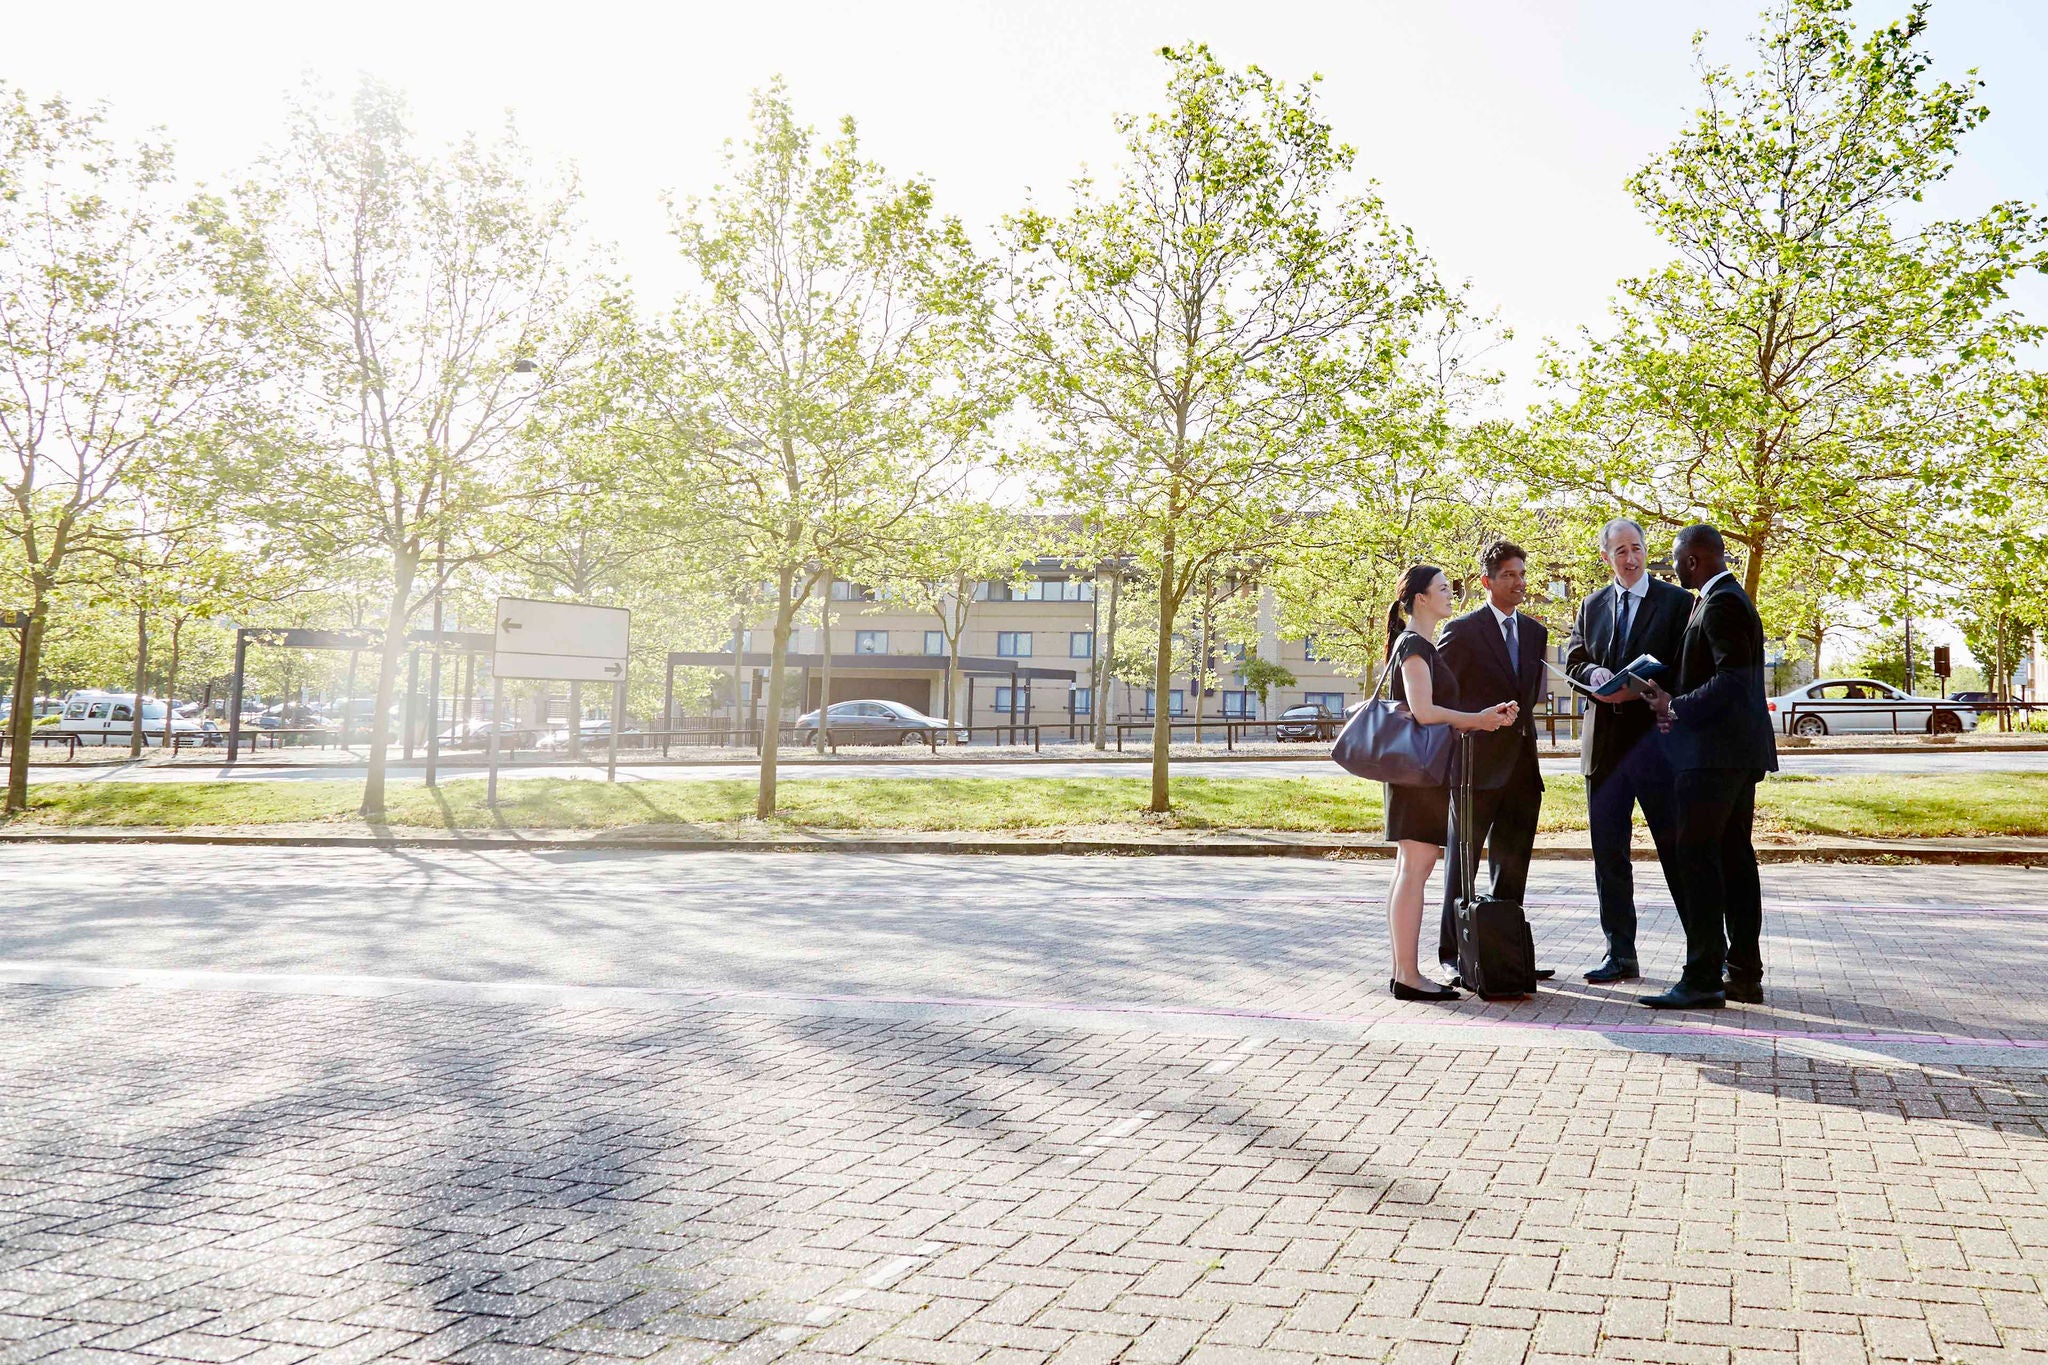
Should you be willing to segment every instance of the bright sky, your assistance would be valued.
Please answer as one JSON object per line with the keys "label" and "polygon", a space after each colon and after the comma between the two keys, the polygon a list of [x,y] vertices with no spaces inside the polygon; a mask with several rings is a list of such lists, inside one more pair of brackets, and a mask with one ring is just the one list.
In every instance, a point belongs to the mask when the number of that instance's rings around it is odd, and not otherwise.
{"label": "bright sky", "polygon": [[[630,4],[355,0],[341,7],[253,3],[29,5],[9,14],[0,80],[112,103],[121,123],[167,125],[190,177],[220,180],[245,165],[274,133],[281,94],[305,71],[343,91],[365,70],[408,91],[421,129],[436,140],[496,125],[509,109],[540,156],[580,166],[592,225],[646,290],[666,296],[679,280],[658,191],[703,192],[717,177],[721,142],[743,131],[748,92],[780,72],[806,120],[824,126],[851,112],[871,154],[896,173],[931,177],[943,206],[981,233],[1032,192],[1054,205],[1083,163],[1107,169],[1118,151],[1110,116],[1153,107],[1161,84],[1160,45],[1200,37],[1229,64],[1257,63],[1290,80],[1321,72],[1325,112],[1402,222],[1518,334],[1498,358],[1522,400],[1539,338],[1599,323],[1617,277],[1663,258],[1622,191],[1623,178],[1670,138],[1695,100],[1688,37],[1705,27],[1714,56],[1741,61],[1762,0],[1342,0],[1338,3],[1003,0]],[[2048,7],[2035,0],[1935,0],[1930,45],[1942,77],[1979,67],[1995,117],[1970,140],[1941,210],[1965,212],[2002,197],[2048,202]],[[1902,12],[1907,0],[1858,0],[1864,22]]]}

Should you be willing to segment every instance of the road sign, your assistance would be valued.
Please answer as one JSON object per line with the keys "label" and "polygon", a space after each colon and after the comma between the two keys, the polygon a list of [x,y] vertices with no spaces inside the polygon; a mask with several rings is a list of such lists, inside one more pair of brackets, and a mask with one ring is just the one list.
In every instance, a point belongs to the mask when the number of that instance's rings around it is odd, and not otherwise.
{"label": "road sign", "polygon": [[0,608],[0,629],[26,629],[32,613],[25,609]]}
{"label": "road sign", "polygon": [[1936,646],[1933,652],[1933,661],[1934,671],[1937,676],[1944,679],[1952,677],[1950,646]]}
{"label": "road sign", "polygon": [[628,662],[630,613],[627,609],[575,603],[504,597],[497,601],[493,676],[501,679],[624,682]]}

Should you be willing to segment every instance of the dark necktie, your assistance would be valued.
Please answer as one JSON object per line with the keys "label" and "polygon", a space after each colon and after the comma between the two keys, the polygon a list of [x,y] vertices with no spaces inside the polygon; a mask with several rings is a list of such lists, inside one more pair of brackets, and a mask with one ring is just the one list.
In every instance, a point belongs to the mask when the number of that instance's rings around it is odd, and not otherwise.
{"label": "dark necktie", "polygon": [[1630,619],[1633,602],[1632,594],[1624,591],[1619,593],[1616,610],[1615,632],[1610,655],[1617,665],[1622,661],[1626,651],[1630,625]]}
{"label": "dark necktie", "polygon": [[1517,615],[1510,613],[1503,622],[1504,636],[1513,670],[1518,674],[1519,668],[1519,655],[1517,625]]}

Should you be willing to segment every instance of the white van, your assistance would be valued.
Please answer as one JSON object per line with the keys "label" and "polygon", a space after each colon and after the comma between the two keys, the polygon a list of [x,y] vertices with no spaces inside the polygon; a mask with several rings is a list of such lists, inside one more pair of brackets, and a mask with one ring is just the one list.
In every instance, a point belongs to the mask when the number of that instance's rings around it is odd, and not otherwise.
{"label": "white van", "polygon": [[[83,745],[126,745],[130,742],[136,698],[134,694],[78,690],[67,698],[62,719],[57,727],[58,734],[76,734]],[[141,698],[144,746],[160,746],[163,741],[167,702],[158,698]],[[210,735],[219,729],[210,719],[198,716],[173,716],[171,720],[173,734]]]}

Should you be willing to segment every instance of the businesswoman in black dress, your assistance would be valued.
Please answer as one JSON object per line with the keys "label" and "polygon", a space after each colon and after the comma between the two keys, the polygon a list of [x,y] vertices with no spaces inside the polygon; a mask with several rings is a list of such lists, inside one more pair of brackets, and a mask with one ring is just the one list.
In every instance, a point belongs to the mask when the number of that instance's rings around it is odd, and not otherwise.
{"label": "businesswoman in black dress", "polygon": [[[1519,709],[1512,700],[1480,711],[1456,711],[1457,683],[1450,669],[1440,660],[1432,640],[1442,622],[1455,613],[1449,579],[1435,566],[1417,565],[1406,571],[1388,617],[1388,657],[1394,670],[1390,695],[1423,724],[1447,724],[1459,730],[1490,731],[1513,725]],[[1434,867],[1447,841],[1450,794],[1448,787],[1390,786],[1385,787],[1386,839],[1398,847],[1387,909],[1394,971],[1389,990],[1397,999],[1431,1001],[1458,1000],[1458,992],[1422,976],[1419,965],[1419,934]]]}

